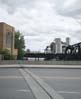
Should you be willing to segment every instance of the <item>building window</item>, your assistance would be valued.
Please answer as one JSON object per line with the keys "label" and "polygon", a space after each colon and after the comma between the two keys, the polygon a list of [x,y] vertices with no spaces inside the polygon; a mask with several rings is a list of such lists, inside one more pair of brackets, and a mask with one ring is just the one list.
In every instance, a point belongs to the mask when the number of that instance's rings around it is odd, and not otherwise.
{"label": "building window", "polygon": [[7,48],[11,48],[11,34],[12,33],[8,32],[6,34],[6,46]]}

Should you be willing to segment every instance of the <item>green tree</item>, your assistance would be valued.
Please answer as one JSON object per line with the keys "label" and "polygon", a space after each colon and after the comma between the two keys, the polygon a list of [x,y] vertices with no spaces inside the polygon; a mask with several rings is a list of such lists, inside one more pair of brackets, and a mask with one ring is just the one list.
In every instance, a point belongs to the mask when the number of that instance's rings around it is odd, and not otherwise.
{"label": "green tree", "polygon": [[0,54],[4,56],[4,59],[9,60],[10,58],[10,53],[8,49],[3,49],[5,50],[0,50]]}
{"label": "green tree", "polygon": [[18,31],[16,32],[15,33],[15,48],[18,49],[18,57],[16,58],[21,59],[22,59],[23,56],[25,52],[24,49],[25,49],[25,45],[24,36]]}

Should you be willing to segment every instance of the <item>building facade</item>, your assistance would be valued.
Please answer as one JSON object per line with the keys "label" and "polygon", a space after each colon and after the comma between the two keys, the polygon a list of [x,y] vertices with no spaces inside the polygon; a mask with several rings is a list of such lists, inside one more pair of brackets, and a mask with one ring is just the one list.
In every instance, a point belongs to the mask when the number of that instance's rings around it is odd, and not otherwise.
{"label": "building facade", "polygon": [[60,38],[56,38],[55,41],[55,53],[62,53],[62,46],[61,39]]}
{"label": "building facade", "polygon": [[61,39],[59,38],[55,38],[54,43],[54,45],[52,46],[54,46],[52,50],[54,50],[51,52],[55,52],[55,54],[61,53],[65,53],[65,50],[68,45],[70,45],[70,39],[71,38],[67,37],[65,42],[61,41]]}
{"label": "building facade", "polygon": [[70,39],[71,38],[67,37],[65,42],[61,41],[61,39],[59,38],[55,38],[55,39],[49,46],[50,50],[50,52],[48,48],[45,49],[47,49],[47,53],[48,52],[55,54],[65,53],[65,50],[68,45],[70,45]]}
{"label": "building facade", "polygon": [[14,45],[14,41],[15,31],[14,27],[11,26],[3,22],[1,22],[0,25],[0,48],[1,50],[8,49],[11,55],[17,56],[17,49],[15,49]]}

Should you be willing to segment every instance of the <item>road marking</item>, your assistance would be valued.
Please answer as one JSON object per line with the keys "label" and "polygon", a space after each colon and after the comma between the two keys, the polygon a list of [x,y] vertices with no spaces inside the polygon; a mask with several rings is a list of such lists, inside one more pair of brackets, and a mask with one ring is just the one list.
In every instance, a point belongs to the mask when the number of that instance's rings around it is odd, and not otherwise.
{"label": "road marking", "polygon": [[[64,97],[62,97],[60,94],[57,93],[52,87],[50,87],[49,85],[43,81],[42,79],[40,79],[39,77],[32,73],[32,72],[30,72],[28,69],[25,69],[25,70],[36,82],[45,91],[45,93],[47,93],[48,96],[50,96],[50,99],[64,99]],[[48,99],[43,97],[43,99]],[[42,98],[41,99],[42,99]]]}
{"label": "road marking", "polygon": [[22,76],[0,76],[0,79],[17,79],[24,78]]}
{"label": "road marking", "polygon": [[[38,84],[32,77],[23,70],[21,69],[19,69],[22,75],[26,82],[30,87],[30,88],[32,91],[36,99],[51,99],[49,95],[43,90],[44,89],[40,87],[42,86],[38,85]],[[27,75],[28,77],[29,78],[26,77]]]}
{"label": "road marking", "polygon": [[17,90],[15,91],[22,92],[32,92],[29,90],[21,89],[22,90]]}
{"label": "road marking", "polygon": [[61,93],[72,94],[81,94],[81,92],[77,92],[69,91],[58,91],[56,92]]}
{"label": "road marking", "polygon": [[50,76],[39,76],[40,78],[45,79],[62,79],[69,80],[67,79],[74,80],[81,80],[81,77],[70,77],[58,76],[52,76],[54,77]]}

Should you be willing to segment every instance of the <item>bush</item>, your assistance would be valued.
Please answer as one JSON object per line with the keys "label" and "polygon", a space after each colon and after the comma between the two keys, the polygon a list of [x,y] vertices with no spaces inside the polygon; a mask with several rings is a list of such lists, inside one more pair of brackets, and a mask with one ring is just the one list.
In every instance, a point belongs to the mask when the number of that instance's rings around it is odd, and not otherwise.
{"label": "bush", "polygon": [[5,58],[3,59],[9,60],[10,58],[10,54],[8,49],[4,49],[6,50],[0,50],[0,54]]}
{"label": "bush", "polygon": [[15,60],[15,56],[11,55],[10,58],[10,60]]}

